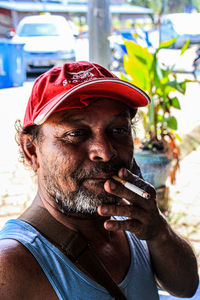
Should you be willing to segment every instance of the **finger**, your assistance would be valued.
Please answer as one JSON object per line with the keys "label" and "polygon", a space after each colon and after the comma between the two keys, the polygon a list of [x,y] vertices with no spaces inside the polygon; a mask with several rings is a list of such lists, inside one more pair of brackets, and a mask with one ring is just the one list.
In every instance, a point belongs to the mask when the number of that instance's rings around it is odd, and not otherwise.
{"label": "finger", "polygon": [[159,228],[157,226],[155,227],[151,227],[149,230],[149,227],[145,225],[136,219],[128,219],[124,220],[108,220],[104,222],[104,228],[109,231],[129,231],[135,234],[136,237],[142,240],[151,240],[158,236],[159,232]]}
{"label": "finger", "polygon": [[98,207],[98,213],[103,216],[121,216],[129,218],[136,219],[140,220],[141,222],[147,218],[146,213],[143,209],[135,205],[117,205],[105,204],[107,205],[102,205]]}
{"label": "finger", "polygon": [[138,195],[134,192],[130,190],[124,186],[120,183],[116,181],[110,179],[105,182],[104,187],[105,191],[116,196],[120,198],[123,198],[127,200],[131,203],[136,203],[140,206],[147,209],[149,206],[151,201],[150,199],[146,199]]}
{"label": "finger", "polygon": [[125,220],[108,220],[104,222],[104,228],[109,231],[129,231],[135,234],[136,237],[142,240],[150,240],[154,238],[158,233],[157,234],[158,230],[157,228],[156,231],[154,227],[154,231],[150,230],[148,230],[148,227],[146,227],[139,221],[135,219],[129,219]]}
{"label": "finger", "polygon": [[151,195],[152,198],[156,198],[156,192],[154,187],[149,183],[148,183],[140,177],[132,173],[127,169],[125,168],[121,168],[118,173],[118,176],[122,179],[134,184],[142,189]]}
{"label": "finger", "polygon": [[142,224],[137,220],[131,219],[133,220],[126,219],[128,220],[109,220],[104,222],[104,228],[109,231],[120,231],[118,230],[126,231],[130,231],[136,234],[140,231],[141,231],[141,226]]}

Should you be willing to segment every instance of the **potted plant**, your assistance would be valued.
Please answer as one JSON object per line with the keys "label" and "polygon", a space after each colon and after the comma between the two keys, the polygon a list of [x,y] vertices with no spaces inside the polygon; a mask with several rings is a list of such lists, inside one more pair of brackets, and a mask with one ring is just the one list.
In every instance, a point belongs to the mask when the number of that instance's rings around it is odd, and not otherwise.
{"label": "potted plant", "polygon": [[[165,182],[170,173],[172,184],[175,180],[175,174],[179,164],[179,157],[180,151],[179,146],[180,138],[176,131],[178,126],[175,116],[173,115],[174,109],[181,109],[178,95],[185,94],[186,88],[186,84],[188,80],[178,81],[177,75],[173,71],[173,69],[169,69],[165,66],[159,63],[158,54],[161,49],[169,47],[174,43],[176,39],[160,43],[158,47],[153,54],[147,49],[131,41],[125,40],[124,42],[126,47],[127,53],[124,57],[124,65],[125,73],[121,73],[121,78],[134,84],[146,92],[151,97],[151,104],[146,108],[140,110],[143,119],[144,135],[142,139],[136,138],[135,142],[136,146],[139,150],[135,152],[135,157],[141,167],[144,178],[149,182],[154,185],[156,189],[165,187]],[[189,42],[188,40],[181,50],[181,55],[188,48]]]}

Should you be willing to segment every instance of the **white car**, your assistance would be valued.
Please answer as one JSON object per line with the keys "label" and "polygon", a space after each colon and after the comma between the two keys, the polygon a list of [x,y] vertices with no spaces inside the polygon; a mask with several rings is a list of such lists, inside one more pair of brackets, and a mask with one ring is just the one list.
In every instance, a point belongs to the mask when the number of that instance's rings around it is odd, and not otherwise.
{"label": "white car", "polygon": [[200,42],[200,13],[176,13],[172,14],[165,15],[161,18],[160,37],[160,41],[162,42],[170,40],[176,37],[177,39],[173,45],[172,46],[172,47],[179,48],[183,47],[183,46],[188,39],[190,40],[190,44],[199,44]]}
{"label": "white car", "polygon": [[16,33],[12,40],[13,43],[24,43],[24,55],[26,66],[26,73],[39,72],[43,72],[54,66],[58,66],[62,65],[65,61],[75,61],[75,39],[74,28],[72,28],[71,23],[67,21],[64,17],[60,16],[52,15],[37,15],[33,16],[28,16],[23,18],[20,22],[16,30]]}

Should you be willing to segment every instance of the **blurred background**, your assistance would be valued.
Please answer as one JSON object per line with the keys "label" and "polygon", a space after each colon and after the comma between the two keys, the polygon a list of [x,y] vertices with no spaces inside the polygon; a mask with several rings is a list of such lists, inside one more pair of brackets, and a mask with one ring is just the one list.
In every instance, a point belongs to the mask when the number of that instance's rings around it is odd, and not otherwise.
{"label": "blurred background", "polygon": [[[10,1],[0,0],[0,129],[1,146],[0,151],[0,228],[9,218],[16,218],[31,202],[36,192],[36,188],[34,175],[19,162],[18,146],[15,140],[15,130],[14,125],[16,119],[23,120],[26,104],[36,77],[53,66],[58,66],[67,61],[89,60],[104,65],[120,77],[135,84],[136,74],[140,74],[139,83],[144,79],[141,74],[143,73],[147,81],[153,82],[151,89],[144,84],[143,88],[149,91],[157,110],[162,111],[163,115],[159,114],[154,117],[153,122],[157,121],[159,129],[156,139],[163,138],[161,132],[164,127],[164,135],[169,138],[176,164],[172,164],[176,174],[167,175],[164,183],[153,182],[158,192],[158,205],[174,228],[193,246],[200,267],[200,195],[198,188],[200,173],[200,83],[200,0],[97,0],[30,0]],[[145,120],[151,123],[152,111],[140,111],[136,127],[136,135],[135,144],[141,146],[141,137],[144,133]],[[149,70],[149,75],[142,68],[141,62],[148,69],[148,61],[141,53],[148,55],[149,61],[154,58],[154,68]],[[152,171],[160,179],[161,171]],[[148,136],[153,128],[148,128]],[[139,62],[132,57],[139,58]]]}
{"label": "blurred background", "polygon": [[[121,70],[123,67],[123,56],[124,52],[123,39],[130,39],[143,46],[149,48],[152,52],[158,46],[159,42],[167,41],[175,37],[178,38],[171,48],[174,51],[162,51],[159,58],[170,67],[172,66],[178,71],[192,72],[194,69],[194,60],[199,56],[198,52],[200,41],[200,34],[199,30],[200,22],[200,16],[199,14],[200,4],[198,0],[179,0],[175,1],[169,0],[143,1],[135,0],[105,0],[101,1],[93,0],[46,0],[24,1],[25,0],[10,1],[0,0],[0,41],[8,44],[13,43],[24,44],[24,56],[26,73],[41,72],[46,69],[60,63],[63,59],[68,60],[72,60],[89,59],[97,62],[113,70]],[[190,45],[183,57],[177,59],[180,49],[188,38],[190,41]],[[20,56],[18,59],[18,69],[20,66]],[[0,68],[2,68],[2,58],[0,61]],[[55,19],[55,15],[60,16]],[[7,45],[7,47],[16,47]]]}

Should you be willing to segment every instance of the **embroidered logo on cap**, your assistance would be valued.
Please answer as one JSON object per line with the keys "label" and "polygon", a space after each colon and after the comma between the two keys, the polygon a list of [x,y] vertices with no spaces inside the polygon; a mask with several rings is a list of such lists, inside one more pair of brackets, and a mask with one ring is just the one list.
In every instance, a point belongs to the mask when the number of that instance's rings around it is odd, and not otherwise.
{"label": "embroidered logo on cap", "polygon": [[63,86],[66,86],[68,82],[67,82],[66,78],[65,80],[63,80],[62,84],[63,82]]}
{"label": "embroidered logo on cap", "polygon": [[[67,78],[69,75],[68,83],[75,84],[81,83],[81,82],[90,80],[96,78],[97,78],[92,72],[93,68],[94,69],[93,67],[89,69],[84,71],[80,71],[76,73],[77,72],[67,72]],[[65,86],[67,84],[67,80],[64,80],[63,82],[63,86]]]}

